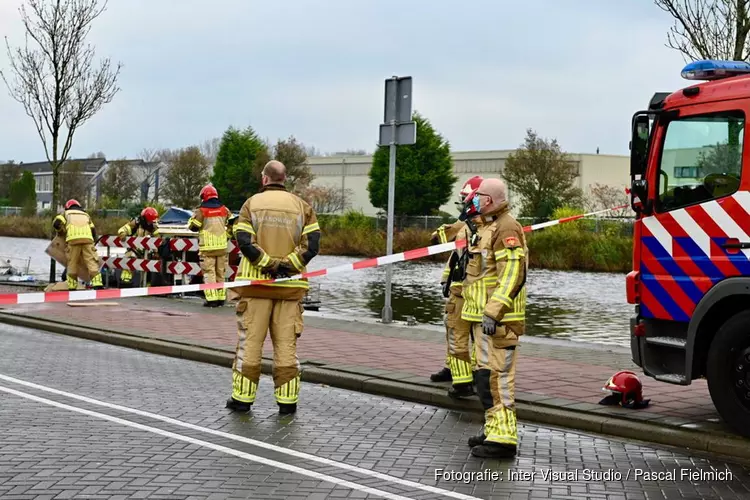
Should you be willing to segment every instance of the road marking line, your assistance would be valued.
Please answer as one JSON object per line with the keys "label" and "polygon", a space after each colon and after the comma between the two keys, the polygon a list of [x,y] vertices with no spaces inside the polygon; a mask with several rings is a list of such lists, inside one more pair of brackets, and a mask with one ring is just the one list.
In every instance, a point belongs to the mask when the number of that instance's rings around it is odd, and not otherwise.
{"label": "road marking line", "polygon": [[[281,453],[369,476],[400,485],[449,497],[464,500],[482,500],[476,497],[403,479],[397,477],[310,454],[248,438],[192,424],[160,415],[71,393],[0,374],[0,379],[10,382],[100,406],[133,414],[150,418],[174,425],[236,441]],[[110,418],[118,418],[94,412],[90,412]],[[41,398],[42,402],[49,401],[56,404],[63,404]],[[12,389],[4,389],[0,385],[0,390],[12,391]],[[124,419],[123,422],[133,423]],[[78,409],[85,412],[90,410]],[[155,428],[150,429],[160,430]]]}
{"label": "road marking line", "polygon": [[0,391],[56,407],[109,421],[185,442],[223,452],[237,457],[308,476],[320,480],[340,485],[393,500],[413,500],[413,499],[355,483],[305,469],[292,465],[261,457],[209,442],[174,433],[123,419],[46,399],[2,386],[0,386]]}

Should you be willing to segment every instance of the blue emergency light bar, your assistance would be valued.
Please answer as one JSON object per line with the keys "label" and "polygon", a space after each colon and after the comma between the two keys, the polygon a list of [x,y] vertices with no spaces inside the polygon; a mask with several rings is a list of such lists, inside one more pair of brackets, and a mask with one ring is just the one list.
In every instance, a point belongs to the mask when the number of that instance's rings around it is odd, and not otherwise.
{"label": "blue emergency light bar", "polygon": [[681,75],[685,80],[716,80],[744,74],[750,74],[750,64],[742,61],[703,60],[690,63],[683,68]]}

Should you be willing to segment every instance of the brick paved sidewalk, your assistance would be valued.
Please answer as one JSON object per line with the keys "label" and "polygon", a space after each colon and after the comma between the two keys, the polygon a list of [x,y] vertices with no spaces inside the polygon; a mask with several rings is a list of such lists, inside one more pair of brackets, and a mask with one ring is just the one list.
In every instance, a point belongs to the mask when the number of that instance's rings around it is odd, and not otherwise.
{"label": "brick paved sidewalk", "polygon": [[[687,387],[664,384],[643,376],[645,397],[652,399],[652,406],[642,410],[629,410],[597,405],[604,394],[600,388],[615,371],[632,368],[638,373],[627,350],[595,345],[538,339],[527,336],[522,339],[517,378],[517,398],[522,401],[539,402],[567,408],[655,421],[671,425],[723,429],[710,398],[705,381],[700,380]],[[298,354],[301,362],[314,364],[330,369],[352,372],[414,384],[435,386],[428,376],[442,367],[445,353],[443,334],[436,329],[330,319],[305,313],[305,330],[299,342]],[[151,298],[120,299],[112,306],[72,306],[60,303],[11,306],[3,311],[72,324],[189,343],[195,345],[234,351],[236,340],[234,308],[204,309],[200,300]],[[263,357],[272,357],[271,341],[267,337]]]}

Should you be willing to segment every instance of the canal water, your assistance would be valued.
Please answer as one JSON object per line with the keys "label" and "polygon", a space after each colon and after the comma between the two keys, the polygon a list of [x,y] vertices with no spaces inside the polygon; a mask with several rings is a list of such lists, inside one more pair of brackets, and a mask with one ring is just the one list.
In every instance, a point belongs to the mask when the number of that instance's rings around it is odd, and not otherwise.
{"label": "canal water", "polygon": [[[620,346],[629,345],[629,319],[634,308],[626,303],[625,274],[551,271],[531,269],[527,283],[527,334],[536,336]],[[310,279],[321,303],[321,312],[351,317],[380,318],[384,302],[385,268],[373,268]],[[419,324],[441,325],[444,300],[439,282],[443,267],[443,263],[425,263],[416,261],[395,264],[392,283],[392,304],[395,320],[406,321],[410,315]],[[44,253],[49,241],[33,239],[0,237],[0,257],[11,256],[19,263],[30,257],[30,273],[43,280],[49,277],[49,257]],[[356,258],[333,256],[318,256],[310,263],[309,271],[327,268],[360,260]],[[58,277],[62,270],[57,265]]]}

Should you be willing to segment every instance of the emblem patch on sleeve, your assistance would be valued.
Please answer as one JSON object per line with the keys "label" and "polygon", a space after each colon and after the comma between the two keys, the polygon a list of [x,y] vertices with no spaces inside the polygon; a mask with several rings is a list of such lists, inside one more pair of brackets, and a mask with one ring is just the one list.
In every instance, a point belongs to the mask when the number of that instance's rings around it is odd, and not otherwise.
{"label": "emblem patch on sleeve", "polygon": [[511,236],[504,239],[504,245],[508,248],[512,248],[519,247],[520,245],[519,241],[515,236]]}

